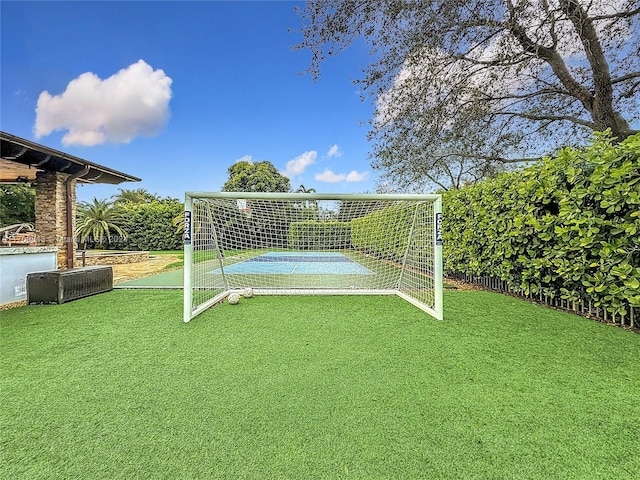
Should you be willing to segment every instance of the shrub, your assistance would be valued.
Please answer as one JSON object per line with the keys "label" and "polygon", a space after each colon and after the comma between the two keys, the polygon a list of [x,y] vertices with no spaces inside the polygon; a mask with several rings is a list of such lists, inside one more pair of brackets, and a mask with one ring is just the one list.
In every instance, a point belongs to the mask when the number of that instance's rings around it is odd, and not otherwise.
{"label": "shrub", "polygon": [[174,250],[182,247],[182,235],[171,221],[183,212],[183,204],[174,200],[163,200],[149,203],[127,204],[122,207],[123,217],[121,226],[127,233],[127,237],[116,248],[132,250]]}
{"label": "shrub", "polygon": [[311,220],[295,222],[290,225],[289,234],[289,244],[291,248],[306,250],[317,249],[321,250],[330,249],[343,249],[351,247],[351,226],[349,222],[327,221],[322,222]]}
{"label": "shrub", "polygon": [[522,171],[507,173],[477,185],[446,193],[444,200],[445,272],[492,276],[505,280],[514,291],[560,297],[571,300],[584,299],[615,314],[626,314],[629,305],[640,306],[640,142],[640,133],[615,145],[607,134],[598,134],[589,148],[582,150],[567,148],[561,150],[556,157],[544,159]]}
{"label": "shrub", "polygon": [[391,260],[400,260],[407,249],[407,243],[415,210],[415,205],[396,204],[371,213],[363,217],[354,219],[351,222],[353,247],[357,249],[374,255],[380,258]]}

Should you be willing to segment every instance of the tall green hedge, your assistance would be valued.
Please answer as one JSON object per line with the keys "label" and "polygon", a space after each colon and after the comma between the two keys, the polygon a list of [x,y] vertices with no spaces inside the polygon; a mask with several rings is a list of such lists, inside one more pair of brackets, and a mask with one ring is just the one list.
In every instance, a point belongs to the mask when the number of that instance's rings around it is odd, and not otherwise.
{"label": "tall green hedge", "polygon": [[182,248],[182,234],[176,230],[172,220],[183,213],[184,208],[181,202],[166,200],[142,204],[127,204],[122,207],[122,215],[123,219],[120,226],[127,233],[127,237],[115,247],[121,249],[144,251],[149,250],[172,250]]}
{"label": "tall green hedge", "polygon": [[351,220],[352,236],[352,243],[355,248],[372,254],[380,258],[391,260],[400,260],[405,253],[415,210],[415,205],[396,204],[371,213],[363,217]]}
{"label": "tall green hedge", "polygon": [[304,250],[321,249],[345,249],[351,247],[351,226],[349,222],[307,220],[307,221],[292,222],[289,231],[289,243],[290,247]]}
{"label": "tall green hedge", "polygon": [[626,314],[629,306],[640,306],[640,133],[619,144],[614,144],[606,134],[598,134],[589,148],[582,150],[564,148],[553,158],[546,158],[522,171],[507,173],[477,185],[446,193],[444,197],[444,250],[445,272],[498,277],[506,281],[512,289],[535,294],[540,293],[572,300],[584,299],[615,314]]}

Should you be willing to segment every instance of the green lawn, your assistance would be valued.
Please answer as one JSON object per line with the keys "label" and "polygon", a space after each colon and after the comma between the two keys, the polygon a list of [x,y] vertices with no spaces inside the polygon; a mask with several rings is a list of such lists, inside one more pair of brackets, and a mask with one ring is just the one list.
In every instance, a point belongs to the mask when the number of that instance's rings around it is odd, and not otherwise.
{"label": "green lawn", "polygon": [[1,449],[0,479],[237,479],[312,478],[450,479],[632,479],[640,473],[640,335],[493,293],[445,291],[445,320],[438,322],[397,297],[258,297],[211,309],[188,324],[182,324],[181,291],[119,290],[62,305],[19,308],[1,312],[0,401]]}

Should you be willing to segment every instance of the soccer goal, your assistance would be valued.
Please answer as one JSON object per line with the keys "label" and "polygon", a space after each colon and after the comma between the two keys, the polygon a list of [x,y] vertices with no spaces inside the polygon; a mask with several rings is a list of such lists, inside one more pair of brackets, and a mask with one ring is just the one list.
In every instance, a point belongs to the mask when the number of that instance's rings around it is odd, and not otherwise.
{"label": "soccer goal", "polygon": [[255,295],[398,295],[438,319],[443,317],[442,288],[442,274],[441,195],[265,193],[231,192],[188,192],[185,196],[184,274],[184,321],[187,322],[208,308],[221,302],[233,292],[248,291]]}

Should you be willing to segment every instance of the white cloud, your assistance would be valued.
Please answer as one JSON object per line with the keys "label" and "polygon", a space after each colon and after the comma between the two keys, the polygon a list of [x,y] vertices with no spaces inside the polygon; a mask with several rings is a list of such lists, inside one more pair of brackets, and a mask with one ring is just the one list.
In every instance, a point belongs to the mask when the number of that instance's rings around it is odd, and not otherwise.
{"label": "white cloud", "polygon": [[319,181],[329,183],[337,183],[342,181],[346,178],[346,174],[336,174],[332,171],[330,169],[326,169],[322,174],[316,174],[314,178]]}
{"label": "white cloud", "polygon": [[84,73],[69,83],[62,94],[53,96],[47,91],[42,92],[38,98],[34,131],[37,138],[48,135],[54,131],[63,130],[67,131],[62,140],[63,145],[79,145],[92,146],[107,142],[120,143],[127,143],[139,136],[152,136],[157,134],[165,127],[170,115],[168,105],[172,95],[171,85],[173,80],[160,69],[155,70],[142,59],[104,80],[90,72]]}
{"label": "white cloud", "polygon": [[316,174],[314,178],[319,181],[329,183],[338,183],[343,181],[352,182],[360,182],[365,180],[368,176],[368,172],[364,172],[360,173],[354,170],[347,174],[343,173],[336,174],[331,169],[325,169],[324,173]]}
{"label": "white cloud", "polygon": [[244,155],[244,156],[236,160],[234,163],[242,162],[246,162],[250,164],[252,164],[254,161],[252,155]]}
{"label": "white cloud", "polygon": [[293,159],[287,162],[285,170],[281,172],[285,177],[291,178],[297,175],[304,173],[305,169],[309,166],[315,163],[317,158],[317,151],[314,150],[305,152]]}
{"label": "white cloud", "polygon": [[329,158],[338,157],[342,156],[342,152],[339,149],[338,145],[336,144],[334,144],[329,150],[327,153],[327,157]]}
{"label": "white cloud", "polygon": [[361,182],[366,180],[368,176],[368,172],[365,172],[359,173],[355,170],[350,172],[350,173],[346,175],[346,181],[349,182]]}

